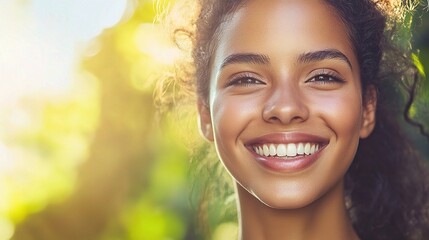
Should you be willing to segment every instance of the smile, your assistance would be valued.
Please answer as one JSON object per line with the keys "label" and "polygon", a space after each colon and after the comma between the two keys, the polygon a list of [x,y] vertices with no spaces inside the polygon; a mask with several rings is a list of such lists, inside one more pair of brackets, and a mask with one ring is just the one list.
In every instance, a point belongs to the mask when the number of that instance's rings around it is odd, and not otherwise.
{"label": "smile", "polygon": [[319,143],[311,143],[309,142],[305,143],[303,142],[301,143],[276,144],[272,143],[257,145],[253,145],[252,148],[255,153],[261,156],[270,157],[268,156],[275,157],[292,157],[309,155],[313,154],[319,150]]}
{"label": "smile", "polygon": [[309,167],[315,163],[320,157],[325,149],[329,144],[329,139],[324,137],[297,132],[279,132],[277,133],[270,133],[245,142],[246,147],[254,157],[255,160],[265,168],[276,171],[276,172],[289,173],[300,171]]}

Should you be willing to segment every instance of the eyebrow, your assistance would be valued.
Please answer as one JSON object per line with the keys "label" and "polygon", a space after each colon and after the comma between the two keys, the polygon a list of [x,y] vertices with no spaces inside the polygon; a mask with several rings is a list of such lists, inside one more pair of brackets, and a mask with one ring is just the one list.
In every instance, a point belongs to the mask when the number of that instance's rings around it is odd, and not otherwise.
{"label": "eyebrow", "polygon": [[327,59],[337,59],[346,62],[350,68],[351,69],[352,69],[352,65],[350,61],[346,56],[346,55],[339,51],[340,50],[332,49],[328,49],[324,50],[318,51],[304,53],[299,56],[298,59],[299,62],[305,63],[317,61],[321,61]]}
{"label": "eyebrow", "polygon": [[251,53],[237,53],[239,54],[234,54],[230,55],[224,59],[220,67],[221,69],[229,65],[236,63],[243,63],[262,64],[267,64],[271,61],[267,55]]}
{"label": "eyebrow", "polygon": [[[298,60],[299,62],[304,63],[320,61],[327,59],[337,59],[345,62],[352,70],[352,65],[350,61],[345,54],[338,50],[334,49],[324,49],[326,50],[315,51],[304,53],[299,55]],[[238,53],[236,54],[232,54],[226,57],[223,61],[220,67],[221,69],[227,66],[232,64],[239,63],[246,64],[244,63],[259,64],[270,64],[270,59],[267,55],[254,53]]]}

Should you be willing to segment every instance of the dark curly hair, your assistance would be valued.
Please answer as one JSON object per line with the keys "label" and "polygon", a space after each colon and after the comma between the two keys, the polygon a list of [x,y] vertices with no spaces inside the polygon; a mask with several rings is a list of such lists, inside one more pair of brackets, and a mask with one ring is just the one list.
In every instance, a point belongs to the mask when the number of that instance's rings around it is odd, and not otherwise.
{"label": "dark curly hair", "polygon": [[[366,0],[324,0],[339,17],[348,30],[348,34],[360,66],[362,92],[364,101],[373,101],[367,93],[367,87],[375,88],[377,93],[376,127],[368,138],[361,140],[354,160],[345,177],[346,200],[350,217],[357,232],[361,239],[369,240],[376,239],[429,239],[429,173],[425,162],[407,139],[402,131],[404,123],[399,116],[404,115],[406,121],[418,126],[407,116],[419,78],[418,73],[412,63],[406,50],[394,47],[395,20],[401,19],[400,15],[389,15],[389,10],[397,11],[399,7],[386,1]],[[180,78],[203,99],[208,101],[210,59],[216,47],[219,26],[249,0],[199,0],[199,13],[191,29],[179,28],[176,33],[185,33],[192,41],[192,67],[185,72],[187,76]],[[406,101],[404,92],[408,94],[410,100]],[[191,78],[194,82],[188,83]]]}

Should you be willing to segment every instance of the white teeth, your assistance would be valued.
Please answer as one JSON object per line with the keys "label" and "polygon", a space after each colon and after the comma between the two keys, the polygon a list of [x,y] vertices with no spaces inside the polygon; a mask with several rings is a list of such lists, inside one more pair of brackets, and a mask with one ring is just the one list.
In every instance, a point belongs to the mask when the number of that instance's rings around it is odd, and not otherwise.
{"label": "white teeth", "polygon": [[284,144],[279,144],[277,148],[277,156],[282,157],[287,155],[286,145]]}
{"label": "white teeth", "polygon": [[315,151],[315,146],[316,145],[312,144],[310,150],[310,154],[313,154]]}
{"label": "white teeth", "polygon": [[297,155],[297,151],[296,146],[294,143],[289,143],[287,146],[287,156],[292,157]]}
{"label": "white teeth", "polygon": [[274,144],[270,144],[269,147],[269,152],[270,156],[275,156],[276,154],[276,146],[275,148]]}
{"label": "white teeth", "polygon": [[304,153],[307,155],[311,154],[310,153],[310,143],[306,143],[304,149]]}
{"label": "white teeth", "polygon": [[297,149],[297,154],[301,155],[304,154],[304,144],[303,143],[299,143]]}
{"label": "white teeth", "polygon": [[298,155],[309,155],[313,154],[319,150],[319,144],[311,143],[298,143],[280,144],[276,144],[270,143],[272,144],[265,144],[258,146],[253,146],[253,150],[259,155],[268,157],[270,156],[275,157],[273,156],[282,157],[294,157]]}
{"label": "white teeth", "polygon": [[270,151],[269,150],[268,146],[267,145],[263,145],[263,153],[265,156],[269,156]]}
{"label": "white teeth", "polygon": [[261,154],[258,147],[253,147],[254,151],[259,155],[261,155]]}

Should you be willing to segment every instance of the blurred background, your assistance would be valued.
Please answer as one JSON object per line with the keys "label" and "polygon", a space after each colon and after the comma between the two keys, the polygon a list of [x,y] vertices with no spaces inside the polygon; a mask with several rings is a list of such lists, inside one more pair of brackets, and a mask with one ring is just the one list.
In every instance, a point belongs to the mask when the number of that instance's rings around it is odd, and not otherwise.
{"label": "blurred background", "polygon": [[[202,218],[210,233],[208,239],[232,239],[237,230],[236,218],[228,179],[223,180],[225,191],[206,187],[207,182],[219,180],[217,172],[222,171],[219,164],[213,163],[204,169],[191,162],[214,154],[198,135],[194,106],[183,107],[185,118],[169,115],[159,118],[156,114],[153,90],[162,74],[169,72],[181,53],[170,41],[166,31],[157,22],[157,15],[171,8],[175,1],[130,0],[0,0],[0,239],[31,240],[77,239],[81,240],[148,239],[152,240],[183,239],[204,239],[201,231],[197,230],[197,224]],[[429,84],[425,72],[429,71],[429,15],[424,6],[419,6],[417,11],[419,18],[409,15],[402,34],[413,36],[412,45],[414,60],[423,78],[417,101],[412,108],[412,117],[429,127]],[[429,154],[429,142],[419,135],[417,129],[409,127],[409,136],[427,158]],[[223,194],[222,201],[207,203],[203,197]]]}

